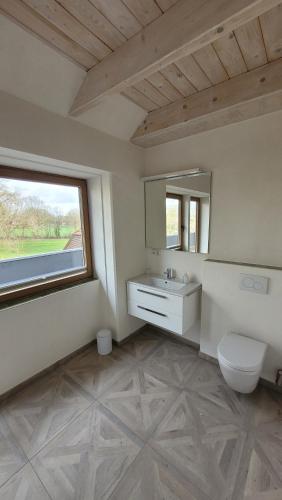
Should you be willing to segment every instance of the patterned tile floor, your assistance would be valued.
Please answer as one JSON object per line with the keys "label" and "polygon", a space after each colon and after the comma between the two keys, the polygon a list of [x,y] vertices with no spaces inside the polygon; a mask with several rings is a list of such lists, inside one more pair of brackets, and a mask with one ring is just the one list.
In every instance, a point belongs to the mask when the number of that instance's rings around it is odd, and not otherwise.
{"label": "patterned tile floor", "polygon": [[0,410],[0,500],[229,500],[282,500],[282,395],[260,387],[250,396],[237,395],[225,384],[217,367],[210,362],[201,360],[193,349],[148,327],[121,347],[114,347],[111,356],[100,357],[94,345],[53,372],[39,379],[1,405]]}

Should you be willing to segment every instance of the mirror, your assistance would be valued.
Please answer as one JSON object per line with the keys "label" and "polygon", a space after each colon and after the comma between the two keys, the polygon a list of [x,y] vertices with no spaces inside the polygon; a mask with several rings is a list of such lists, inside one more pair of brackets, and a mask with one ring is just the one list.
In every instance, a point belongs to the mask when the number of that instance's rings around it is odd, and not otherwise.
{"label": "mirror", "polygon": [[146,247],[156,249],[164,249],[176,251],[185,251],[195,253],[208,253],[209,243],[210,203],[211,179],[211,173],[203,172],[196,173],[160,179],[145,180],[145,187],[146,229]]}

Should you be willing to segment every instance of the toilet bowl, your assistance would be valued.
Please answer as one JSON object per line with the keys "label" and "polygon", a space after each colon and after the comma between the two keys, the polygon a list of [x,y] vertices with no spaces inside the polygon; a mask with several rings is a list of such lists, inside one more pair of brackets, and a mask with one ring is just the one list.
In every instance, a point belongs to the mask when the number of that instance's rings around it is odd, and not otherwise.
{"label": "toilet bowl", "polygon": [[234,333],[227,333],[222,339],[219,344],[217,349],[219,365],[223,376],[227,384],[233,389],[241,393],[251,393],[256,388],[262,369],[267,348],[266,344],[248,337]]}

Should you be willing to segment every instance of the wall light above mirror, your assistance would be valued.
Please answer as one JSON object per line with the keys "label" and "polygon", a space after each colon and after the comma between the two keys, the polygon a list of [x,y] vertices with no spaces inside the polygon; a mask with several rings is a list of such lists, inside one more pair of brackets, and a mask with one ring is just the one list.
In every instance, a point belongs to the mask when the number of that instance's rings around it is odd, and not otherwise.
{"label": "wall light above mirror", "polygon": [[203,171],[199,169],[195,169],[185,172],[181,172],[178,174],[169,174],[159,177],[145,178],[145,198],[146,220],[146,247],[154,249],[163,249],[175,251],[184,251],[194,253],[208,253],[209,247],[210,206],[211,188],[211,173]]}

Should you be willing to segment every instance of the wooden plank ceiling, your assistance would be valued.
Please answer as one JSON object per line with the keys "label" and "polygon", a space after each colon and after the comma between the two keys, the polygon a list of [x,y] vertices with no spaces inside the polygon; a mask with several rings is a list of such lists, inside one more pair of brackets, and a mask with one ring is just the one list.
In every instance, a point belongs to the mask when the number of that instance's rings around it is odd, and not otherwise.
{"label": "wooden plank ceiling", "polygon": [[[282,6],[277,6],[261,16],[251,21],[203,48],[188,56],[183,58],[168,66],[163,70],[152,75],[123,93],[149,112],[165,105],[156,93],[156,88],[165,99],[167,104],[196,93],[263,65],[282,57]],[[143,96],[147,98],[145,103]]]}
{"label": "wooden plank ceiling", "polygon": [[21,25],[30,32],[38,36],[46,42],[88,70],[150,23],[176,2],[176,0],[0,0],[0,12]]}
{"label": "wooden plank ceiling", "polygon": [[[148,25],[160,17],[178,1],[176,0],[0,0],[0,12],[7,16],[87,70],[92,68]],[[154,111],[215,86],[274,61],[282,57],[282,3],[229,33],[189,55],[177,60],[124,90],[122,94],[149,112]]]}

